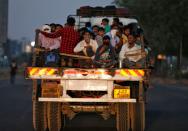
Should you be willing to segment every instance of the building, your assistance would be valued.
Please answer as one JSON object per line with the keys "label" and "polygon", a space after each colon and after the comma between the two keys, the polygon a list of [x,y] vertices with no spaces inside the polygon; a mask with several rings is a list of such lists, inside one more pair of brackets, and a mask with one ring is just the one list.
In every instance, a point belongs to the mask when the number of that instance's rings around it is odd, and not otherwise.
{"label": "building", "polygon": [[8,0],[0,0],[0,56],[4,53],[3,46],[3,44],[7,42],[8,28]]}

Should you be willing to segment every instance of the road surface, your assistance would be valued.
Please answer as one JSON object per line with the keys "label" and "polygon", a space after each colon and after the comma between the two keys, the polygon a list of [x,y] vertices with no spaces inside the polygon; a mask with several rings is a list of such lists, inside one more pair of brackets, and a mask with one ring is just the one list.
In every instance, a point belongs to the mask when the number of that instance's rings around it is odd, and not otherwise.
{"label": "road surface", "polygon": [[[188,131],[188,87],[181,85],[167,85],[154,83],[148,91],[148,99],[146,111],[146,125],[147,131]],[[32,84],[30,80],[26,80],[22,77],[18,76],[14,85],[9,84],[9,80],[5,79],[6,80],[0,80],[0,104],[1,102],[0,109],[0,131],[33,131],[32,126],[32,109],[31,96],[32,92],[31,85]],[[90,114],[79,114],[76,118],[71,121],[66,121],[66,126],[64,131],[78,131],[76,130],[83,131],[116,131],[115,126],[115,121],[112,117],[109,121],[105,121],[100,117],[94,114]]]}

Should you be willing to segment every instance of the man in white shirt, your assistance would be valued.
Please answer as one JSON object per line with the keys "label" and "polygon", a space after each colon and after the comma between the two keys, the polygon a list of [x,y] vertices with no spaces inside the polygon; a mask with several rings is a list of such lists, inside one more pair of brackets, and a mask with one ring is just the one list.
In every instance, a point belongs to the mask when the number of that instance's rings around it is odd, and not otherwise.
{"label": "man in white shirt", "polygon": [[[82,55],[90,57],[93,59],[95,55],[96,51],[98,47],[98,45],[96,41],[92,39],[91,40],[91,35],[89,31],[85,31],[83,35],[83,37],[84,39],[78,43],[74,49],[74,53],[79,54],[77,55]],[[92,65],[92,60],[79,60],[79,64],[81,68],[90,68]]]}
{"label": "man in white shirt", "polygon": [[120,61],[123,61],[123,66],[128,67],[136,66],[141,67],[143,67],[145,62],[145,58],[144,60],[146,53],[147,55],[147,51],[142,51],[142,50],[141,46],[136,44],[135,41],[136,43],[136,39],[134,35],[132,34],[131,33],[128,37],[128,44],[124,44],[121,49],[119,56]]}
{"label": "man in white shirt", "polygon": [[96,41],[92,39],[91,40],[91,35],[89,31],[85,31],[83,35],[84,39],[78,43],[74,49],[74,53],[75,53],[86,56],[90,57],[94,56],[98,47],[98,45]]}

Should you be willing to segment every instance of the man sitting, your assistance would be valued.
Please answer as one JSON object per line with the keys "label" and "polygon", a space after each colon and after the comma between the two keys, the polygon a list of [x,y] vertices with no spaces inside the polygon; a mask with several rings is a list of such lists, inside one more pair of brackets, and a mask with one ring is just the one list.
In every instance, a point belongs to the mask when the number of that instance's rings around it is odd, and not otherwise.
{"label": "man sitting", "polygon": [[147,51],[142,51],[142,50],[141,46],[136,44],[136,36],[134,34],[130,34],[128,37],[128,44],[125,44],[123,45],[121,50],[119,56],[120,61],[123,61],[123,67],[128,67],[128,68],[132,67],[136,67],[139,68],[144,67],[145,62],[145,58],[144,60],[146,53],[147,55]]}
{"label": "man sitting", "polygon": [[93,62],[95,66],[95,67],[100,68],[112,68],[116,63],[115,58],[116,54],[115,56],[115,51],[111,44],[110,43],[110,37],[108,36],[104,36],[103,39],[103,44],[98,48]]}
{"label": "man sitting", "polygon": [[86,30],[83,35],[84,39],[78,43],[74,49],[74,53],[75,53],[86,56],[90,57],[94,56],[98,47],[98,45],[96,41],[92,39],[91,40],[91,35],[89,31]]}
{"label": "man sitting", "polygon": [[[76,53],[76,54],[85,56],[90,57],[92,58],[95,54],[98,47],[98,45],[96,41],[92,39],[91,38],[91,33],[87,30],[86,30],[83,35],[84,39],[78,43],[74,49],[74,53]],[[91,64],[91,60],[80,60],[80,66],[83,67],[88,68],[90,67],[92,63]]]}

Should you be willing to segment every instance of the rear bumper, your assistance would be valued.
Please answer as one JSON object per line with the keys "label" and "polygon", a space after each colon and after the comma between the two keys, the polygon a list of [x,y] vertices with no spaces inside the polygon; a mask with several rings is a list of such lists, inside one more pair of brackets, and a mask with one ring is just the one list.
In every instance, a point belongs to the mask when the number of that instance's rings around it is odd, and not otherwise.
{"label": "rear bumper", "polygon": [[105,98],[44,98],[40,97],[39,100],[41,102],[85,102],[90,103],[94,102],[103,103],[136,103],[136,99],[121,99]]}

